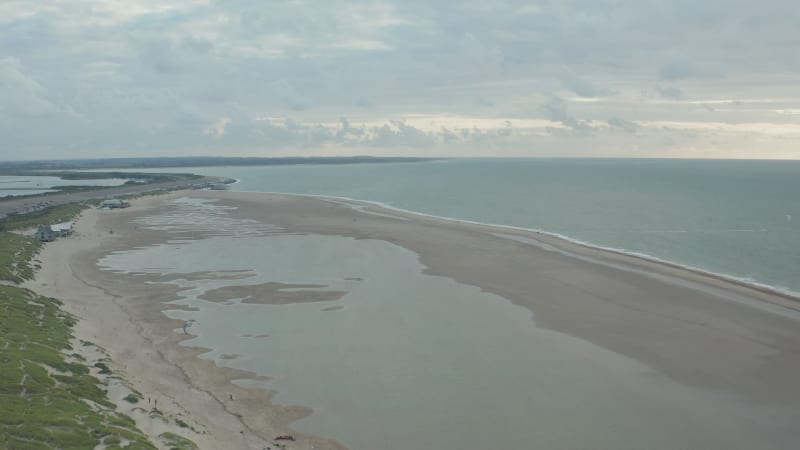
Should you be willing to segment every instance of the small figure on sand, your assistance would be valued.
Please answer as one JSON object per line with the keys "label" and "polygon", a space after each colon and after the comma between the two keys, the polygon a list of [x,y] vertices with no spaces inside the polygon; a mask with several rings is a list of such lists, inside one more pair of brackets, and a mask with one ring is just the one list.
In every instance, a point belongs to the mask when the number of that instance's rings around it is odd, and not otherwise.
{"label": "small figure on sand", "polygon": [[183,330],[184,334],[188,334],[188,327],[189,327],[196,321],[193,319],[189,319],[191,320],[185,320],[183,326]]}

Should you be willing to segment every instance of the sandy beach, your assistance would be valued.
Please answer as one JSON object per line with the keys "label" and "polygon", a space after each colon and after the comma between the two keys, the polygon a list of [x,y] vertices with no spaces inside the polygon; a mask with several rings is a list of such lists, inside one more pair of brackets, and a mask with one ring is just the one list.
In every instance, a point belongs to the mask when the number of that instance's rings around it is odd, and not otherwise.
{"label": "sandy beach", "polygon": [[[74,236],[49,243],[38,257],[43,264],[35,279],[25,286],[41,294],[63,299],[66,310],[79,318],[74,330],[76,340],[96,343],[113,361],[112,367],[168,417],[182,419],[195,431],[165,426],[158,420],[152,420],[145,414],[133,414],[131,405],[117,400],[118,406],[136,420],[138,426],[156,443],[158,435],[165,431],[178,433],[194,441],[202,449],[262,449],[271,445],[273,438],[289,431],[287,423],[308,413],[304,408],[283,408],[270,404],[271,393],[257,390],[246,390],[231,384],[230,380],[256,378],[254,374],[214,366],[212,362],[195,357],[204,350],[180,347],[179,343],[187,336],[173,332],[183,324],[162,315],[163,301],[174,298],[175,290],[147,288],[143,293],[141,285],[119,283],[119,278],[97,269],[96,262],[99,257],[110,252],[162,242],[168,237],[164,234],[139,230],[130,223],[133,218],[164,206],[165,201],[185,193],[138,198],[127,210],[87,209],[77,221]],[[335,443],[294,434],[299,441],[285,448],[342,448]]]}
{"label": "sandy beach", "polygon": [[[177,308],[164,303],[180,297],[180,287],[166,283],[145,283],[158,279],[148,274],[133,276],[101,269],[96,262],[108,254],[184,239],[205,239],[214,233],[194,230],[164,231],[142,226],[133,219],[171,209],[169,201],[182,197],[210,199],[229,208],[229,217],[277,227],[283,233],[311,234],[386,241],[416,253],[427,274],[444,277],[501,297],[532,312],[537,327],[562,333],[639,362],[671,382],[782,413],[779,426],[800,419],[800,357],[800,302],[788,296],[670,265],[587,247],[534,232],[456,222],[398,212],[364,203],[274,194],[193,191],[136,199],[128,210],[86,210],[78,221],[75,236],[48,244],[39,257],[43,267],[27,286],[39,293],[64,300],[66,309],[79,318],[75,338],[95,343],[107,351],[115,368],[144,396],[157,401],[159,409],[192,425],[180,432],[204,449],[264,449],[279,434],[292,434],[298,439],[285,447],[291,449],[337,449],[345,447],[328,437],[301,434],[291,429],[294,421],[312,412],[307,406],[286,406],[273,403],[274,392],[232,384],[231,380],[259,379],[259,374],[217,366],[213,361],[197,357],[207,350],[179,345],[190,336],[180,331],[183,322],[167,318],[162,311]],[[279,285],[271,283],[214,290],[205,295],[210,302],[240,297],[251,303],[282,304],[338,300],[344,291],[314,291],[308,297]],[[788,429],[763,448],[791,448],[798,433]],[[146,418],[134,416],[142,430],[156,437],[163,429]],[[287,285],[294,289],[315,286]],[[197,277],[220,276],[197,273]]]}

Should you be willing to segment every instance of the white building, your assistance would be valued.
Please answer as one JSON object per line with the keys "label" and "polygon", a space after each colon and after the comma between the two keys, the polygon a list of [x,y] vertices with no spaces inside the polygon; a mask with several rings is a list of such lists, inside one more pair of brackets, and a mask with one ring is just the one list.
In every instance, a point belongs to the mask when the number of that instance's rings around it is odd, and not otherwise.
{"label": "white building", "polygon": [[73,230],[73,222],[63,222],[65,223],[54,224],[50,226],[53,232],[58,236],[62,237],[66,237],[72,234]]}

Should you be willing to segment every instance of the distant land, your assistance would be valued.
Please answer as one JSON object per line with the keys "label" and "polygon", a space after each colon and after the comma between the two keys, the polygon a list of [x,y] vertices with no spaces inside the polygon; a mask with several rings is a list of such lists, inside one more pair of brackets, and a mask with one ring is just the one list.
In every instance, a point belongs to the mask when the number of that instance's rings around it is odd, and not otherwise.
{"label": "distant land", "polygon": [[246,165],[285,165],[318,164],[336,165],[347,164],[382,163],[415,162],[438,160],[444,158],[401,157],[350,156],[346,157],[204,157],[168,157],[146,158],[114,158],[92,159],[43,160],[29,161],[0,161],[0,174],[9,174],[9,171],[34,170],[66,170],[152,168]]}

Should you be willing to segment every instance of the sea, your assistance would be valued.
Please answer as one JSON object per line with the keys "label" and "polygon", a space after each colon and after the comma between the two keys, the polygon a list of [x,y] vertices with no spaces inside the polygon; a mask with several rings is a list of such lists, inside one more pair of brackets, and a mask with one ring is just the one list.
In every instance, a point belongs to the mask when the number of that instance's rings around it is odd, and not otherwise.
{"label": "sea", "polygon": [[[748,402],[744,399],[677,383],[635,360],[562,333],[537,326],[535,313],[476,287],[426,273],[416,253],[382,240],[283,232],[270,224],[232,217],[227,206],[199,198],[178,197],[169,210],[137,217],[136,226],[169,232],[198,230],[206,238],[187,240],[177,234],[170,242],[111,253],[98,261],[99,268],[134,278],[138,272],[165,276],[163,283],[178,285],[180,297],[168,303],[165,314],[189,324],[183,345],[208,349],[201,357],[223,366],[251,371],[266,378],[236,383],[275,391],[274,403],[309,407],[312,414],[290,425],[295,430],[335,439],[353,450],[514,448],[630,450],[791,448],[797,439],[798,411]],[[191,172],[238,179],[233,190],[305,194],[360,199],[423,214],[544,231],[589,244],[639,254],[789,291],[800,292],[800,227],[800,162],[723,161],[510,159],[454,159],[413,163],[190,168]],[[213,301],[213,293],[229,287],[281,283],[288,291],[321,289],[346,293],[337,301],[260,305],[239,297]]]}
{"label": "sea", "polygon": [[[800,295],[800,161],[629,159],[557,159],[452,159],[424,162],[387,164],[205,167],[183,169],[191,172],[237,179],[231,190],[304,194],[341,197],[376,202],[385,206],[435,216],[542,231],[585,244],[653,258]],[[159,171],[176,172],[174,168]]]}

